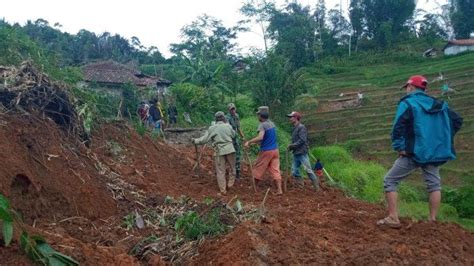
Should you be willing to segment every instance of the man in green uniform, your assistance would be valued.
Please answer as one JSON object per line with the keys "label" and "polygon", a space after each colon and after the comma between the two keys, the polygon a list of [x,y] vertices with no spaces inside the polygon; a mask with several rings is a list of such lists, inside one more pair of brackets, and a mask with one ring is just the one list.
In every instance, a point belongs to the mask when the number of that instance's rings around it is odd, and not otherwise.
{"label": "man in green uniform", "polygon": [[236,135],[233,139],[233,142],[234,148],[236,152],[236,166],[235,164],[236,172],[236,178],[238,179],[240,178],[241,164],[241,145],[243,138],[244,140],[244,135],[241,129],[240,124],[240,119],[238,114],[237,113],[236,107],[234,103],[229,103],[228,106],[228,114],[226,115],[226,119],[233,129],[237,134]]}

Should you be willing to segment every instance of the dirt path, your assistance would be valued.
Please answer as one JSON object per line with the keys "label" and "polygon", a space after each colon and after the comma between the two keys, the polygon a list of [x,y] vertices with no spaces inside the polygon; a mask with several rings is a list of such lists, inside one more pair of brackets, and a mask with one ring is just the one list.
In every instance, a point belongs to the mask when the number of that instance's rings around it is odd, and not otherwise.
{"label": "dirt path", "polygon": [[[79,144],[56,128],[54,123],[40,120],[27,116],[2,116],[2,120],[8,126],[0,127],[0,192],[10,197],[13,204],[23,215],[31,230],[45,236],[54,247],[85,264],[98,265],[110,264],[127,265],[146,263],[128,255],[130,249],[146,236],[164,233],[150,228],[127,231],[120,225],[124,216],[146,204],[168,195],[176,198],[185,194],[199,202],[208,197],[216,198],[217,189],[211,157],[212,151],[207,150],[202,162],[202,177],[197,177],[192,170],[195,156],[193,147],[172,147],[146,137],[142,138],[122,124],[110,124],[95,132],[90,148]],[[329,188],[315,194],[308,184],[305,189],[292,189],[282,197],[270,194],[266,206],[268,220],[264,223],[246,222],[237,226],[232,232],[219,238],[207,239],[201,243],[196,254],[188,262],[196,264],[226,264],[230,263],[247,264],[378,264],[474,264],[474,235],[453,224],[414,222],[402,220],[403,228],[399,230],[382,230],[376,227],[375,221],[384,215],[383,207],[347,198],[338,190]],[[263,183],[258,194],[252,193],[248,170],[244,165],[244,179],[222,200],[226,202],[236,195],[246,205],[259,205],[270,182]],[[14,264],[26,263],[15,242],[11,248],[0,247],[1,263]],[[159,257],[148,261],[149,265],[162,263]]]}

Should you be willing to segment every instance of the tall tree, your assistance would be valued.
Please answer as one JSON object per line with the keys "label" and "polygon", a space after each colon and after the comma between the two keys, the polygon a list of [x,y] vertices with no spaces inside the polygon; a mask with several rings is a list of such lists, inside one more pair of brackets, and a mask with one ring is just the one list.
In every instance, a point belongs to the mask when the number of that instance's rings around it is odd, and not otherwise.
{"label": "tall tree", "polygon": [[442,20],[440,15],[436,14],[426,13],[420,21],[417,21],[418,27],[418,37],[426,40],[428,44],[432,45],[436,40],[443,39],[448,39],[448,34],[442,25]]}
{"label": "tall tree", "polygon": [[304,7],[295,2],[293,2],[288,4],[284,10],[276,10],[271,19],[268,30],[271,38],[277,42],[275,48],[276,52],[289,58],[290,65],[295,69],[305,66],[315,61],[313,50],[315,38],[314,39],[316,25],[308,7]]}
{"label": "tall tree", "polygon": [[320,45],[322,45],[322,38],[323,32],[326,27],[325,25],[326,21],[326,10],[325,1],[323,0],[318,0],[313,16],[316,24],[317,34],[319,37]]}
{"label": "tall tree", "polygon": [[177,62],[184,62],[183,66],[188,75],[185,81],[191,82],[196,85],[206,88],[208,92],[219,91],[221,95],[233,93],[228,84],[229,76],[233,74],[231,70],[234,57],[233,52],[235,52],[235,41],[237,34],[242,28],[236,27],[228,28],[223,25],[221,21],[206,15],[199,17],[189,25],[182,28],[182,43],[171,44],[171,51],[181,59]]}
{"label": "tall tree", "polygon": [[261,35],[263,39],[265,52],[268,53],[269,45],[268,40],[269,38],[267,29],[271,18],[273,14],[276,9],[274,1],[262,0],[249,0],[242,5],[241,9],[240,7],[240,12],[250,20],[258,25],[261,31]]}
{"label": "tall tree", "polygon": [[353,25],[356,25],[358,30],[362,29],[367,35],[367,37],[373,39],[379,47],[386,47],[391,45],[394,41],[398,40],[400,36],[408,30],[405,24],[408,19],[412,17],[416,5],[415,0],[352,0],[350,11],[352,13],[351,18]]}
{"label": "tall tree", "polygon": [[460,39],[465,38],[469,38],[470,33],[474,31],[474,0],[452,0],[450,16],[454,30],[456,38]]}
{"label": "tall tree", "polygon": [[291,106],[293,101],[291,89],[287,84],[287,80],[291,72],[291,66],[289,60],[280,54],[273,51],[271,51],[264,56],[252,56],[251,69],[253,70],[247,73],[246,86],[252,88],[251,92],[254,100],[257,105],[263,105],[270,106],[274,110],[280,110],[284,112],[287,110],[281,110],[282,108]]}
{"label": "tall tree", "polygon": [[358,46],[360,38],[362,38],[365,31],[364,18],[364,12],[363,8],[362,1],[354,0],[350,1],[349,12],[350,23],[352,27],[352,31],[353,41],[355,45],[355,50],[357,53],[358,49]]}
{"label": "tall tree", "polygon": [[331,39],[336,41],[336,45],[348,42],[348,38],[351,33],[351,28],[350,24],[341,12],[340,9],[332,9],[328,12],[329,36]]}

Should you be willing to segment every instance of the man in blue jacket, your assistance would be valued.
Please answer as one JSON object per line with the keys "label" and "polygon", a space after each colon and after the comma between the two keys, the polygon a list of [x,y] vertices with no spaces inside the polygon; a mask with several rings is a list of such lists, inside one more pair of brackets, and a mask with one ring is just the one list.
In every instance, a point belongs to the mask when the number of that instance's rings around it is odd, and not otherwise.
{"label": "man in blue jacket", "polygon": [[384,178],[384,187],[388,208],[388,216],[376,223],[380,225],[386,225],[393,228],[400,228],[400,222],[398,217],[397,198],[398,200],[397,187],[401,180],[418,168],[422,169],[424,181],[428,192],[430,209],[429,220],[435,222],[441,199],[441,178],[439,172],[439,166],[450,160],[454,160],[456,156],[454,148],[454,136],[462,125],[462,118],[448,107],[447,103],[427,95],[425,91],[427,87],[427,79],[418,75],[410,78],[403,87],[406,91],[407,95],[401,98],[397,110],[391,135],[393,149],[398,152],[399,157]]}

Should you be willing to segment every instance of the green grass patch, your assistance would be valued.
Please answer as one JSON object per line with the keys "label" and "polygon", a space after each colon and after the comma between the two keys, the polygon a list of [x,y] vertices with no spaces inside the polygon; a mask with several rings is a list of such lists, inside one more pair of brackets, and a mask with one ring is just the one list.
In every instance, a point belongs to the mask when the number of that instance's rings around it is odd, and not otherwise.
{"label": "green grass patch", "polygon": [[453,206],[458,210],[459,216],[463,218],[474,219],[474,188],[471,184],[471,186],[466,186],[459,188],[443,188],[443,201]]}
{"label": "green grass patch", "polygon": [[350,195],[357,198],[371,202],[381,202],[383,198],[383,177],[386,171],[384,167],[377,163],[354,160],[348,151],[342,147],[338,146],[326,146],[312,149],[311,151],[312,157],[321,159],[326,169],[337,183]]}
{"label": "green grass patch", "polygon": [[190,240],[197,240],[202,238],[206,236],[213,236],[225,233],[226,231],[226,226],[220,222],[220,209],[216,208],[211,211],[207,215],[201,216],[197,213],[193,211],[190,211],[178,218],[175,224],[175,230],[186,238]]}
{"label": "green grass patch", "polygon": [[[410,217],[419,220],[424,220],[428,219],[429,213],[429,209],[428,202],[408,202],[400,201],[399,206],[399,212],[401,217]],[[455,207],[445,203],[441,204],[438,215],[438,221],[448,221],[453,222],[459,219],[458,213]]]}

